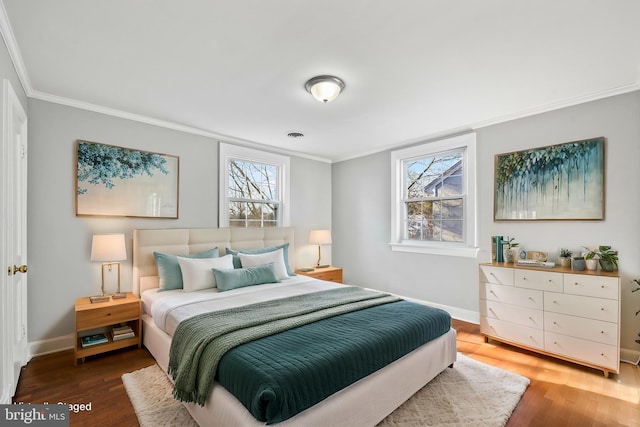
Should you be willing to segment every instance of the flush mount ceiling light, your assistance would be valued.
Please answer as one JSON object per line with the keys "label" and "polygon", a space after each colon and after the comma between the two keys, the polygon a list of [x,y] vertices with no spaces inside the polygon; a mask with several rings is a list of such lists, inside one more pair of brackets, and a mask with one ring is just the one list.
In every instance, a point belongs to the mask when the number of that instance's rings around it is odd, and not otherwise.
{"label": "flush mount ceiling light", "polygon": [[345,86],[344,82],[335,76],[325,75],[314,77],[307,81],[305,85],[306,90],[316,99],[324,103],[334,100],[341,92]]}

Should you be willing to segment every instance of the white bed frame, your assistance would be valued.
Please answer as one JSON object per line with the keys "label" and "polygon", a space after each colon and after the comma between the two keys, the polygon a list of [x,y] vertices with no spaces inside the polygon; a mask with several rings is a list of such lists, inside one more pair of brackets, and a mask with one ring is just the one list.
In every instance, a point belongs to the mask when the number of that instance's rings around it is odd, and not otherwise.
{"label": "white bed frame", "polygon": [[[452,328],[448,333],[426,344],[393,363],[353,384],[301,413],[278,425],[283,426],[354,426],[371,427],[378,423],[448,366],[456,361],[456,332]],[[259,248],[289,243],[289,264],[293,270],[295,266],[294,232],[292,227],[278,228],[213,228],[189,229],[133,230],[133,292],[138,295],[150,288],[157,287],[157,271],[153,251],[178,254],[188,254],[218,247],[222,256],[226,246],[235,249]],[[204,407],[193,404],[184,404],[200,427],[248,427],[265,425],[255,419],[243,405],[221,386],[215,383],[210,399]],[[143,316],[143,343],[155,358],[159,366],[166,372],[171,338],[157,327],[146,312]]]}

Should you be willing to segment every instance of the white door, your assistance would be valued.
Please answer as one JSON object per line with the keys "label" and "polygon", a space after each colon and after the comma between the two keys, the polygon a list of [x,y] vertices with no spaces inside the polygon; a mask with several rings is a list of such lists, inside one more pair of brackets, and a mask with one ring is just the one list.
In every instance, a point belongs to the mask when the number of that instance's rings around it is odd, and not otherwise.
{"label": "white door", "polygon": [[3,83],[3,101],[2,146],[0,162],[0,179],[2,191],[0,211],[2,215],[2,223],[0,229],[2,245],[0,249],[3,266],[0,283],[1,290],[0,297],[0,403],[10,403],[16,389],[21,367],[28,363],[27,316],[27,230],[26,214],[27,200],[27,116],[9,81],[5,79]]}

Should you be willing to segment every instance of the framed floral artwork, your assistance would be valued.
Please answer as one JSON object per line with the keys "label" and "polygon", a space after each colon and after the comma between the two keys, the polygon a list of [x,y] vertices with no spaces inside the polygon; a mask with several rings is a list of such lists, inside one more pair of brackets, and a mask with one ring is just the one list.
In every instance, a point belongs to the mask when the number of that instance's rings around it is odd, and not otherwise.
{"label": "framed floral artwork", "polygon": [[604,220],[604,149],[605,141],[604,137],[590,139],[496,155],[495,160],[494,205],[494,221],[565,220]]}
{"label": "framed floral artwork", "polygon": [[80,140],[77,143],[76,204],[76,216],[108,216],[166,218],[178,219],[179,175],[179,157]]}

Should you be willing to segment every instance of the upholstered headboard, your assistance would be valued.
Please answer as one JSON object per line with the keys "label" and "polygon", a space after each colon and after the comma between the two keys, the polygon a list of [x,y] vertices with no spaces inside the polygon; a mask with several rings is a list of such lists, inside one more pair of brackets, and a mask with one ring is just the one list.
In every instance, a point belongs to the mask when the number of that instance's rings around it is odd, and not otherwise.
{"label": "upholstered headboard", "polygon": [[163,229],[149,230],[139,229],[133,231],[133,293],[138,295],[152,283],[147,279],[158,274],[153,252],[155,251],[174,254],[190,254],[218,247],[221,255],[225,255],[225,248],[240,249],[249,249],[266,247],[289,243],[289,261],[291,268],[295,269],[294,227],[283,227],[281,228],[225,228]]}

